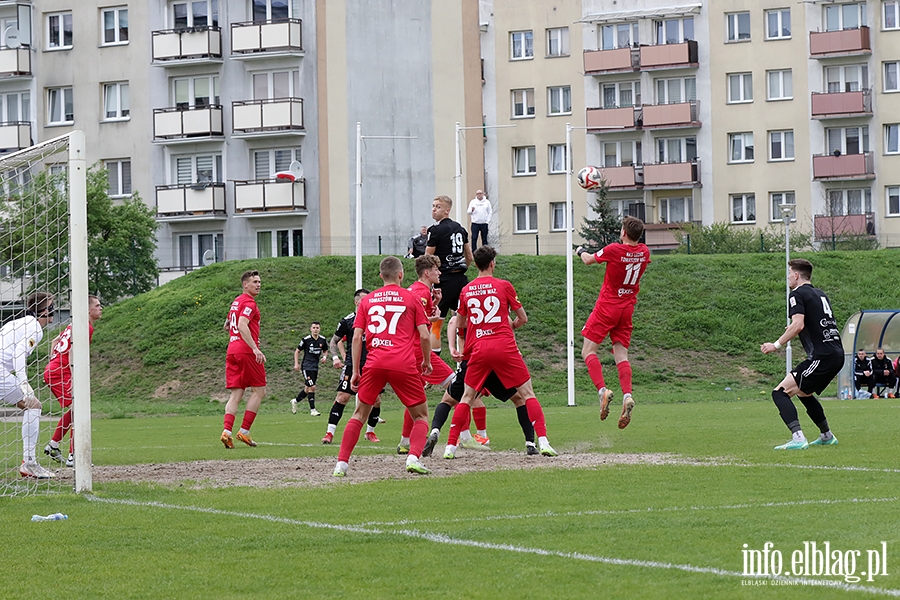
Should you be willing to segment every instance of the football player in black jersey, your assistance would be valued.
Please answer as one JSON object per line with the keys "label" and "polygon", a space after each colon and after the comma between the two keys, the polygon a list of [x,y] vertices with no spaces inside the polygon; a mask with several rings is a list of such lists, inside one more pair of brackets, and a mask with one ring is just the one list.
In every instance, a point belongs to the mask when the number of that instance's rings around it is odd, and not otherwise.
{"label": "football player in black jersey", "polygon": [[[304,337],[294,352],[294,370],[302,373],[305,386],[291,402],[292,413],[296,414],[296,405],[304,399],[308,400],[311,416],[321,416],[315,407],[315,397],[316,385],[319,363],[324,364],[327,358],[328,344],[320,334],[321,326],[318,321],[313,321],[310,326],[310,334]],[[302,364],[300,358],[301,351],[303,353]]]}
{"label": "football player in black jersey", "polygon": [[[813,265],[806,259],[794,259],[789,261],[788,283],[792,291],[789,296],[789,314],[791,322],[780,337],[774,342],[761,344],[761,351],[765,354],[774,353],[793,338],[798,335],[808,358],[796,366],[782,381],[772,393],[773,400],[777,407],[784,422],[792,433],[792,439],[786,443],[776,447],[776,450],[805,450],[810,445],[833,445],[839,442],[830,430],[822,405],[814,394],[822,392],[840,371],[844,362],[844,352],[839,330],[829,300],[823,291],[812,286],[810,282]],[[802,431],[797,410],[790,398],[798,396],[808,415],[821,431],[820,437],[808,443]]]}

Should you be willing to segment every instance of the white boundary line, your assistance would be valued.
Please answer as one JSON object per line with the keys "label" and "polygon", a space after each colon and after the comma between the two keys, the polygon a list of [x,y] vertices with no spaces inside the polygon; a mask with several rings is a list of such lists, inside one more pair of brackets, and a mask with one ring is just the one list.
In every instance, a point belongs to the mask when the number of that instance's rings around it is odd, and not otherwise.
{"label": "white boundary line", "polygon": [[777,581],[784,585],[802,585],[831,587],[850,592],[861,592],[877,595],[900,597],[900,589],[879,588],[847,583],[835,580],[773,576],[745,575],[741,572],[725,570],[712,567],[701,567],[685,564],[607,557],[576,552],[566,552],[506,544],[499,544],[456,538],[445,535],[406,529],[386,530],[349,525],[339,525],[243,512],[229,511],[217,509],[122,499],[101,498],[91,495],[85,495],[89,501],[142,507],[180,510],[235,517],[264,520],[271,522],[305,526],[307,527],[373,535],[396,535],[425,540],[439,544],[471,547],[561,558],[620,566],[629,566],[677,571],[747,579],[761,579]]}

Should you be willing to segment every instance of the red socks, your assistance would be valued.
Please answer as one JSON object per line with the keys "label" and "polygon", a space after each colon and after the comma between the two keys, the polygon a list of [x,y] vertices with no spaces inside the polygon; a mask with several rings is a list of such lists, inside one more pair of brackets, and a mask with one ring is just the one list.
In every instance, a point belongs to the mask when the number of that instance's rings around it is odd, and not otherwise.
{"label": "red socks", "polygon": [[628,360],[617,363],[619,379],[623,394],[628,394],[632,393],[632,369]]}
{"label": "red socks", "polygon": [[472,417],[475,423],[477,430],[482,431],[486,430],[486,407],[482,406],[478,407],[472,407]]}
{"label": "red socks", "polygon": [[226,413],[224,417],[224,430],[228,431],[232,431],[235,419],[235,415]]}
{"label": "red socks", "polygon": [[585,357],[585,363],[587,367],[590,379],[598,390],[605,386],[602,368],[598,357],[595,352]]}
{"label": "red socks", "polygon": [[536,398],[530,398],[526,400],[525,404],[528,414],[528,419],[532,422],[535,432],[538,437],[546,437],[547,435],[546,425],[542,408],[539,402]]}
{"label": "red socks", "polygon": [[70,410],[63,414],[59,421],[57,426],[51,439],[57,443],[61,441],[64,436],[69,430],[71,427],[72,415]]}
{"label": "red socks", "polygon": [[454,409],[447,445],[457,446],[459,441],[459,437],[462,431],[468,430],[470,425],[470,405],[460,402]]}
{"label": "red socks", "polygon": [[244,414],[241,429],[249,431],[255,419],[257,413],[247,410]]}
{"label": "red socks", "polygon": [[348,462],[353,450],[359,439],[364,422],[354,418],[350,418],[347,422],[342,437],[338,456],[338,460],[344,462]]}
{"label": "red socks", "polygon": [[404,416],[403,423],[401,431],[401,436],[405,438],[410,438],[412,430],[414,425],[413,420],[408,410],[404,410]]}
{"label": "red socks", "polygon": [[414,456],[421,457],[422,451],[426,442],[429,428],[427,420],[423,418],[415,421],[410,434],[410,444],[409,455]]}

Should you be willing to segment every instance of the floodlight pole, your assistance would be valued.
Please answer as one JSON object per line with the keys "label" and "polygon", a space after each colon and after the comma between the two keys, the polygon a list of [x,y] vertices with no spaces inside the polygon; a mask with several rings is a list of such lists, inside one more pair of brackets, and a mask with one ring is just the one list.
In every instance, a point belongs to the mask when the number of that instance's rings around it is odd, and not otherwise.
{"label": "floodlight pole", "polygon": [[362,139],[417,139],[417,136],[363,136],[361,133],[361,122],[357,122],[356,129],[356,201],[355,242],[356,247],[355,262],[355,277],[356,289],[362,288],[362,220],[361,216],[362,196]]}
{"label": "floodlight pole", "polygon": [[[786,293],[786,320],[788,327],[791,321],[790,314],[790,286],[788,281],[790,272],[790,268],[789,264],[790,260],[790,243],[789,224],[796,205],[784,203],[779,205],[782,211],[785,230],[785,265],[786,269],[785,273]],[[792,348],[789,340],[785,345],[786,355],[786,373],[790,374],[792,363]]]}
{"label": "floodlight pole", "polygon": [[468,126],[464,127],[457,121],[455,124],[455,192],[456,196],[455,200],[456,204],[455,219],[457,222],[461,223],[462,188],[461,181],[462,176],[460,135],[462,131],[480,129],[484,130],[488,129],[492,129],[516,127],[516,125],[490,125]]}

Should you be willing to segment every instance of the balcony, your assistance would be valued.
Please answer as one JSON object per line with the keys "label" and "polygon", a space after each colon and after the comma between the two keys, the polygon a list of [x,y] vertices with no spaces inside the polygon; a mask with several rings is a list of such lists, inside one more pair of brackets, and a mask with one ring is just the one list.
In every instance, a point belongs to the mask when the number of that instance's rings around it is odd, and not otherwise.
{"label": "balcony", "polygon": [[812,58],[826,58],[840,56],[848,56],[866,54],[872,54],[869,31],[868,27],[864,26],[856,29],[822,32],[810,32],[810,53]]}
{"label": "balcony", "polygon": [[276,179],[266,179],[250,181],[234,181],[235,203],[235,215],[260,216],[276,213],[305,211],[305,179],[299,179],[293,182]]}
{"label": "balcony", "polygon": [[698,67],[698,43],[694,39],[678,44],[671,44],[644,46],[640,46],[640,70],[653,70]]}
{"label": "balcony", "polygon": [[4,78],[9,77],[14,77],[31,76],[32,74],[30,49],[26,48],[20,47],[18,48],[8,48],[0,50],[0,77]]}
{"label": "balcony", "polygon": [[181,107],[173,107],[153,110],[154,141],[176,142],[181,141],[195,141],[199,138],[205,138],[223,136],[223,108],[219,105],[209,105],[207,106]]}
{"label": "balcony", "polygon": [[815,237],[820,240],[830,240],[836,237],[871,235],[875,235],[874,218],[873,212],[863,214],[839,215],[815,215],[814,220]]}
{"label": "balcony", "polygon": [[586,125],[589,133],[604,133],[611,129],[616,130],[635,130],[637,121],[635,107],[624,107],[622,108],[588,108],[586,112]]}
{"label": "balcony", "polygon": [[583,52],[584,70],[585,75],[599,75],[613,73],[637,71],[640,67],[640,53],[630,48],[620,48],[608,50],[587,50]]}
{"label": "balcony", "polygon": [[653,105],[644,105],[642,124],[643,129],[686,128],[694,128],[702,126],[699,120],[699,102],[695,100],[681,103]]}
{"label": "balcony", "polygon": [[647,164],[643,165],[644,187],[648,188],[652,187],[661,188],[693,187],[700,184],[699,173],[699,161],[692,162]]}
{"label": "balcony", "polygon": [[813,176],[815,180],[858,180],[875,179],[873,153],[869,151],[861,154],[813,155]]}
{"label": "balcony", "polygon": [[811,99],[812,113],[812,118],[821,119],[851,117],[872,116],[871,90],[867,88],[859,91],[835,93],[812,93]]}
{"label": "balcony", "polygon": [[233,132],[236,137],[250,137],[292,134],[301,134],[305,135],[303,113],[303,100],[299,98],[279,98],[271,99],[233,102],[233,112],[232,116]]}
{"label": "balcony", "polygon": [[231,52],[234,59],[243,60],[258,58],[266,58],[275,55],[300,56],[303,54],[302,41],[302,21],[298,19],[281,19],[277,21],[232,23],[231,32]]}
{"label": "balcony", "polygon": [[175,184],[156,187],[157,210],[157,220],[183,220],[187,218],[194,220],[204,220],[222,218],[226,215],[225,202],[225,184],[214,182],[203,182],[191,184]]}
{"label": "balcony", "polygon": [[214,61],[219,63],[222,59],[222,50],[221,29],[217,27],[205,27],[184,28],[152,31],[152,60],[154,64],[169,66],[175,64],[191,64]]}
{"label": "balcony", "polygon": [[640,174],[634,165],[623,166],[599,167],[603,178],[611,190],[624,189],[634,189],[638,187],[640,183]]}
{"label": "balcony", "polygon": [[673,250],[680,246],[684,234],[683,227],[689,223],[677,222],[675,223],[646,223],[644,227],[645,243],[651,250]]}
{"label": "balcony", "polygon": [[0,122],[0,152],[16,151],[32,146],[31,133],[31,123],[26,121],[14,121],[12,122]]}

